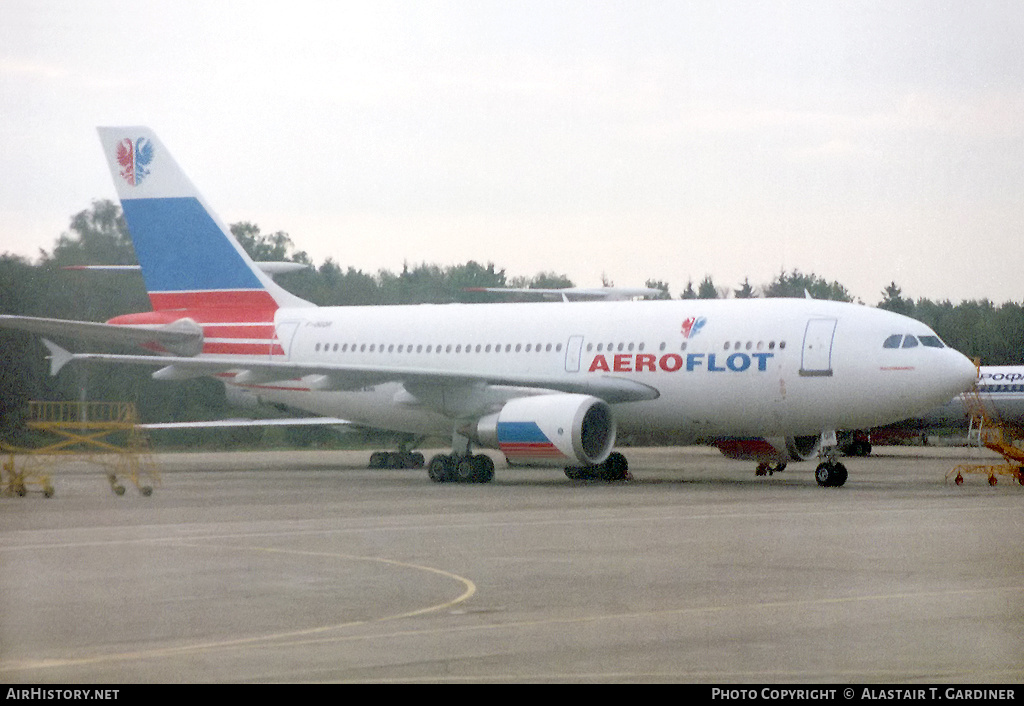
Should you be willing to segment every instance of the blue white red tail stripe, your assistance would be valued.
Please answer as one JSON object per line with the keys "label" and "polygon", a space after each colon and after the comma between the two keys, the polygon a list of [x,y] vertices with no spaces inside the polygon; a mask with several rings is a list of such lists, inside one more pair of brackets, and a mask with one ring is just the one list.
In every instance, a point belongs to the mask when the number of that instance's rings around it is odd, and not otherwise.
{"label": "blue white red tail stripe", "polygon": [[245,314],[231,316],[237,320],[272,319],[273,311],[282,306],[313,306],[278,286],[258,268],[209,207],[157,137],[147,127],[98,128],[153,308],[157,311],[175,311],[195,319],[194,312],[201,309],[229,308]]}

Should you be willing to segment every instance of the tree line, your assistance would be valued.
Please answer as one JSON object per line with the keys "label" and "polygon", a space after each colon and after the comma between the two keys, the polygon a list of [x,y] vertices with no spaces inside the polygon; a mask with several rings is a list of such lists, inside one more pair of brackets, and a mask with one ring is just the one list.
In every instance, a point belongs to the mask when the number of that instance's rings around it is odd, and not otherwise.
{"label": "tree line", "polygon": [[[140,274],[118,272],[67,270],[71,266],[93,264],[135,265],[134,251],[119,205],[104,199],[70,218],[69,231],[61,235],[50,252],[41,249],[35,262],[9,253],[0,254],[0,313],[102,322],[120,314],[150,309]],[[466,290],[483,287],[567,287],[575,285],[566,275],[544,271],[532,277],[511,277],[493,263],[468,262],[451,266],[406,263],[398,274],[384,269],[372,274],[329,259],[318,266],[283,232],[264,234],[256,224],[244,222],[231,225],[231,231],[255,261],[291,261],[307,265],[305,269],[279,277],[281,284],[296,295],[319,305],[377,305],[495,301],[494,295]],[[173,384],[153,382],[147,368],[75,365],[57,377],[50,377],[45,350],[37,337],[0,328],[0,438],[18,432],[28,399],[76,400],[84,386],[90,400],[134,401],[144,421],[183,421],[219,418],[237,412],[228,408],[220,383],[202,379]],[[933,328],[946,343],[987,365],[1024,364],[1024,308],[1019,302],[994,303],[988,300],[953,302],[906,298],[894,281],[881,294],[876,306],[918,319]],[[692,299],[811,296],[818,299],[854,301],[847,288],[812,273],[782,271],[770,282],[756,287],[746,279],[735,288],[719,287],[709,275],[696,285],[689,281],[677,298]],[[668,283],[649,279],[645,285],[662,291],[661,298],[673,298]],[[531,299],[526,294],[512,299]]]}

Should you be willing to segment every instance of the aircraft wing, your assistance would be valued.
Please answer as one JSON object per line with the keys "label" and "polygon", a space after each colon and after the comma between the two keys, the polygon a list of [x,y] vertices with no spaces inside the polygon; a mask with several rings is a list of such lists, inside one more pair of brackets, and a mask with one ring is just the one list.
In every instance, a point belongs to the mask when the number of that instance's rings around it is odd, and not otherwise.
{"label": "aircraft wing", "polygon": [[261,426],[343,426],[352,425],[349,421],[337,418],[325,417],[309,417],[307,418],[288,418],[256,419],[244,418],[186,422],[163,422],[139,424],[135,426],[140,429],[153,430],[231,428]]}
{"label": "aircraft wing", "polygon": [[657,399],[660,394],[657,389],[637,382],[612,376],[591,376],[575,378],[518,375],[514,374],[457,372],[421,368],[335,364],[322,362],[312,363],[266,360],[254,360],[250,357],[221,356],[216,358],[94,353],[71,353],[50,341],[43,339],[51,354],[51,374],[55,374],[68,362],[83,361],[146,365],[161,368],[152,375],[155,379],[178,380],[234,372],[233,381],[239,384],[260,384],[305,378],[304,384],[321,391],[336,390],[353,390],[372,385],[396,381],[421,387],[476,384],[530,388],[592,395],[610,403],[631,402]]}
{"label": "aircraft wing", "polygon": [[106,343],[134,345],[157,344],[170,351],[183,355],[195,355],[201,351],[203,336],[202,328],[188,319],[179,320],[165,325],[151,325],[129,326],[90,322],[10,315],[0,315],[0,327],[13,329],[50,336],[63,336],[80,341],[97,341]]}

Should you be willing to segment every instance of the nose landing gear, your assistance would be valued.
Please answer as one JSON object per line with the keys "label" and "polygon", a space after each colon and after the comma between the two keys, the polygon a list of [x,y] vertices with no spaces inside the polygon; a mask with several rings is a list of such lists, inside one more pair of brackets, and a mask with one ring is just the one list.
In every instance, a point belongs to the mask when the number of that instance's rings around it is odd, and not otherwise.
{"label": "nose landing gear", "polygon": [[846,467],[835,459],[838,448],[836,431],[826,430],[822,432],[819,456],[820,462],[815,471],[815,479],[819,486],[826,487],[840,487],[847,481],[848,473]]}
{"label": "nose landing gear", "polygon": [[846,467],[841,463],[833,461],[825,461],[818,465],[815,472],[815,478],[819,486],[826,487],[840,487],[846,482],[848,475]]}

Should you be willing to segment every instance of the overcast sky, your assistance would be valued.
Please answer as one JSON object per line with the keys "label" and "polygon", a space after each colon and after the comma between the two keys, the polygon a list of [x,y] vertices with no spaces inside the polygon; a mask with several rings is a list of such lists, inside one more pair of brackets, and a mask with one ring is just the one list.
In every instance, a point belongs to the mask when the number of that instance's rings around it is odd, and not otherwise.
{"label": "overcast sky", "polygon": [[0,13],[0,250],[30,256],[51,249],[73,214],[115,194],[94,126],[146,124],[156,131],[225,222],[253,221],[265,232],[284,231],[319,264],[327,258],[370,272],[421,263],[493,262],[513,276],[554,270],[585,286],[599,285],[603,276],[624,287],[655,278],[669,283],[673,295],[710,274],[719,287],[769,283],[782,269],[816,273],[872,305],[893,279],[912,298],[1022,300],[1024,273],[1018,261],[1024,214],[1024,2],[797,2],[526,0],[303,2],[4,0]]}

